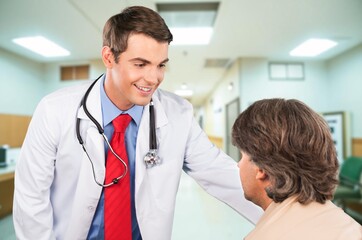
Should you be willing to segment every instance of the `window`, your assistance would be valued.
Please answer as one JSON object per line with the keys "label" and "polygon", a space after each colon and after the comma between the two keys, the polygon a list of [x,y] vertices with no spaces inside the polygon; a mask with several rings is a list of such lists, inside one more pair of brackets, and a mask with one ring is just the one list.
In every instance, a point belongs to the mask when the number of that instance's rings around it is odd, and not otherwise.
{"label": "window", "polygon": [[304,64],[302,63],[280,63],[272,62],[274,63],[269,63],[269,78],[273,80],[303,80],[304,78]]}
{"label": "window", "polygon": [[89,78],[89,65],[79,65],[77,66],[62,66],[61,69],[61,79],[62,81],[75,80],[88,80]]}

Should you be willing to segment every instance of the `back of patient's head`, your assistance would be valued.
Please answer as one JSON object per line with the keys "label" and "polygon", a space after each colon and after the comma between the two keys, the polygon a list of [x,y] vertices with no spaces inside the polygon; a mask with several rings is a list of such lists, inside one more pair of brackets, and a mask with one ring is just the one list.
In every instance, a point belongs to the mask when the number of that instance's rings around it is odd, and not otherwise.
{"label": "back of patient's head", "polygon": [[269,197],[275,202],[282,202],[287,198],[294,195],[298,196],[297,200],[302,204],[306,204],[312,201],[316,201],[322,203],[333,198],[334,191],[338,182],[337,178],[338,164],[334,143],[332,139],[328,125],[320,115],[298,100],[272,99],[264,99],[256,102],[243,112],[240,115],[235,122],[232,131],[233,144],[241,150],[249,155],[252,161],[261,169],[265,171],[271,184],[266,190]]}

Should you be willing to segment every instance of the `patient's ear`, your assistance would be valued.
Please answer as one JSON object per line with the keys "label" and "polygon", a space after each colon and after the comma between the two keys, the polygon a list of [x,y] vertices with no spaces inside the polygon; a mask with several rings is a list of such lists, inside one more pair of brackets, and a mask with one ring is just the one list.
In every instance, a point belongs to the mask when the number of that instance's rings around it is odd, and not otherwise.
{"label": "patient's ear", "polygon": [[263,169],[257,168],[256,179],[262,181],[268,181],[269,179],[267,174]]}

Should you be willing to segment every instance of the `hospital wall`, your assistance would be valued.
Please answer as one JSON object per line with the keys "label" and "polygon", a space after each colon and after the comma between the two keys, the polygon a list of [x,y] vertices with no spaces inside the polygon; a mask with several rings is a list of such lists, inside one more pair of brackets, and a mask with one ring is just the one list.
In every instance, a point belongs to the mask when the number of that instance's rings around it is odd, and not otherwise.
{"label": "hospital wall", "polygon": [[[268,60],[261,58],[245,58],[236,60],[228,70],[228,72],[223,79],[214,90],[205,103],[205,130],[208,135],[221,137],[225,140],[226,132],[231,130],[225,128],[225,124],[218,124],[225,122],[225,106],[234,99],[239,98],[240,104],[240,112],[245,109],[256,100],[275,97],[288,98],[296,98],[301,100],[312,106],[318,111],[323,111],[327,108],[325,106],[326,98],[323,89],[326,84],[325,64],[318,62],[305,63],[305,80],[301,81],[296,81],[282,80],[278,81],[274,80],[269,80],[268,73]],[[232,82],[235,87],[231,90],[227,87]]]}
{"label": "hospital wall", "polygon": [[[205,116],[204,129],[208,135],[225,139],[226,131],[232,131],[225,128],[225,106],[231,101],[239,97],[240,103],[240,111],[244,110],[255,101],[260,99],[277,97],[284,98],[294,98],[303,101],[316,111],[320,113],[329,112],[345,111],[349,117],[347,123],[351,138],[362,138],[362,56],[362,44],[327,61],[304,61],[305,76],[305,80],[270,80],[268,74],[268,66],[269,60],[261,58],[243,58],[236,60],[210,95],[201,109]],[[234,88],[231,92],[227,87],[230,82],[234,83]],[[347,146],[347,154],[351,153],[350,146]]]}
{"label": "hospital wall", "polygon": [[327,84],[326,77],[326,68],[324,62],[304,62],[304,71],[305,76],[304,80],[270,80],[268,74],[268,59],[241,59],[240,69],[240,90],[241,110],[245,109],[255,101],[265,98],[274,98],[278,97],[283,98],[293,98],[298,99],[313,107],[317,111],[323,112],[326,108],[326,96],[327,92],[325,88]]}
{"label": "hospital wall", "polygon": [[[225,106],[230,102],[239,97],[239,88],[240,80],[239,73],[240,67],[239,65],[240,61],[238,60],[234,62],[234,64],[230,65],[228,69],[223,76],[223,80],[219,82],[219,83],[209,98],[205,102],[204,106],[198,111],[202,111],[205,115],[204,119],[204,129],[206,133],[210,136],[219,137],[225,139]],[[230,83],[233,87],[230,91],[228,87]],[[222,142],[225,143],[225,141]]]}
{"label": "hospital wall", "polygon": [[351,138],[362,138],[362,44],[357,47],[352,49],[337,57],[327,62],[328,93],[328,110],[333,111],[337,110],[349,112],[351,131]]}
{"label": "hospital wall", "polygon": [[83,61],[62,62],[48,63],[46,64],[44,72],[44,75],[47,81],[46,86],[47,92],[52,92],[58,89],[72,85],[84,83],[84,80],[79,80],[61,81],[60,78],[61,73],[60,72],[60,67],[63,66],[67,66],[71,65],[75,66],[80,65],[88,65],[90,66],[89,71],[89,79],[93,80],[105,72],[105,68],[102,61],[95,59],[97,60]]}
{"label": "hospital wall", "polygon": [[44,68],[44,64],[31,61],[4,50],[0,48],[0,69],[1,73],[0,82],[0,113],[27,115],[31,115],[35,109],[37,104],[45,92]]}
{"label": "hospital wall", "polygon": [[105,71],[104,66],[101,60],[65,62],[42,63],[36,62],[9,52],[0,48],[0,70],[2,73],[0,79],[0,113],[26,115],[32,115],[38,103],[42,97],[60,88],[81,83],[85,80],[60,81],[60,66],[86,64],[90,64],[90,79],[94,79]]}

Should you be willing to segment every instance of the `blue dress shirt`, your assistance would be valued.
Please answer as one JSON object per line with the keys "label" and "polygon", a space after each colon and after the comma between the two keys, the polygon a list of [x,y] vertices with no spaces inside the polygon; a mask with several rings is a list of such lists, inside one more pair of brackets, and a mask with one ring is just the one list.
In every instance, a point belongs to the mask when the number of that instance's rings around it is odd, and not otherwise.
{"label": "blue dress shirt", "polygon": [[[119,115],[127,113],[133,118],[126,130],[126,146],[129,163],[131,190],[131,204],[132,226],[132,240],[140,240],[142,239],[138,225],[135,209],[134,192],[135,194],[135,154],[137,135],[143,111],[143,106],[134,105],[134,106],[126,111],[119,110],[111,101],[105,93],[104,86],[105,75],[100,79],[101,83],[100,92],[104,133],[111,142],[114,129],[111,121]],[[87,239],[92,240],[100,240],[104,239],[104,190],[103,188],[96,211],[91,224]],[[105,158],[107,158],[108,146],[105,142]]]}

